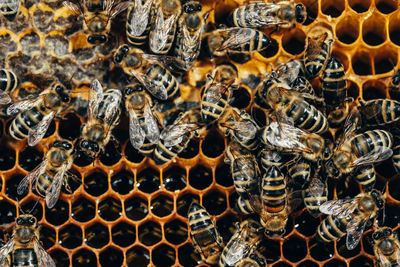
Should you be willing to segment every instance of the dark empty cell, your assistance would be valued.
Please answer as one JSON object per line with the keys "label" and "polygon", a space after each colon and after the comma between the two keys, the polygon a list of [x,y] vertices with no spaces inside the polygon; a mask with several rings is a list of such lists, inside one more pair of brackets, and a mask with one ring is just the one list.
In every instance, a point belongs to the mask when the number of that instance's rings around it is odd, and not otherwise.
{"label": "dark empty cell", "polygon": [[199,165],[189,171],[189,184],[196,189],[201,190],[205,189],[211,185],[213,181],[212,172],[211,170],[201,165]]}
{"label": "dark empty cell", "polygon": [[50,125],[43,138],[46,138],[54,134],[55,130],[55,121],[53,120]]}
{"label": "dark empty cell", "polygon": [[202,148],[201,148],[204,155],[210,158],[215,158],[219,156],[224,152],[225,146],[224,137],[220,135],[219,131],[213,130],[208,132],[202,143]]}
{"label": "dark empty cell", "polygon": [[255,122],[261,127],[266,126],[267,122],[267,118],[265,112],[265,110],[260,108],[257,108],[253,106],[252,109],[252,116]]}
{"label": "dark empty cell", "polygon": [[0,151],[2,151],[2,153],[0,155],[0,170],[6,170],[10,169],[14,166],[16,159],[16,154],[14,150],[12,150],[6,146],[6,142],[2,142],[1,146],[0,147]]}
{"label": "dark empty cell", "polygon": [[31,171],[43,161],[43,153],[31,147],[26,147],[24,150],[19,153],[19,165],[24,169],[28,171]]}
{"label": "dark empty cell", "polygon": [[83,197],[80,198],[73,201],[72,202],[72,206],[71,217],[80,222],[86,222],[94,218],[95,214],[95,204],[89,200]]}
{"label": "dark empty cell", "polygon": [[113,226],[111,231],[112,233],[112,241],[119,246],[126,247],[132,244],[136,241],[136,230],[135,226],[129,224],[124,222],[119,222],[118,224]]}
{"label": "dark empty cell", "polygon": [[66,225],[66,226],[59,230],[59,232],[58,236],[59,242],[64,248],[71,249],[75,248],[81,245],[82,243],[82,232],[81,228],[76,225],[70,224],[71,225]]}
{"label": "dark empty cell", "polygon": [[216,168],[215,175],[216,184],[217,183],[225,187],[229,187],[233,185],[233,180],[231,174],[230,166],[227,164],[223,164]]}
{"label": "dark empty cell", "polygon": [[27,213],[31,214],[36,217],[36,218],[39,222],[42,218],[43,216],[43,210],[42,206],[38,202],[38,200],[33,199],[20,205],[20,213]]}
{"label": "dark empty cell", "polygon": [[233,61],[240,64],[243,64],[247,62],[251,59],[250,55],[241,53],[233,53],[229,55],[229,58]]}
{"label": "dark empty cell", "polygon": [[373,167],[375,167],[376,174],[377,173],[383,177],[390,178],[388,177],[392,177],[396,175],[396,172],[393,166],[392,160],[391,158],[387,160],[377,164]]}
{"label": "dark empty cell", "polygon": [[113,129],[112,133],[113,135],[118,141],[121,144],[128,140],[129,136],[129,130],[128,126],[129,124],[128,117],[126,116],[121,116],[120,121],[120,123]]}
{"label": "dark empty cell", "polygon": [[99,223],[95,223],[85,229],[85,241],[88,246],[95,248],[101,248],[108,244],[109,242],[109,234],[108,229],[106,226]]}
{"label": "dark empty cell", "polygon": [[321,3],[321,8],[323,13],[332,17],[338,17],[341,15],[344,10],[345,6],[345,1],[343,0],[335,0],[337,1],[331,0],[322,0]]}
{"label": "dark empty cell", "polygon": [[99,196],[105,193],[108,189],[108,181],[107,176],[104,172],[97,171],[84,178],[84,184],[85,184],[84,188],[86,192],[93,196]]}
{"label": "dark empty cell", "polygon": [[263,57],[270,58],[274,56],[278,53],[279,49],[279,45],[276,40],[271,38],[271,43],[268,48],[264,50],[259,52]]}
{"label": "dark empty cell", "polygon": [[[392,69],[393,71],[393,66],[396,64],[397,60],[389,57],[385,57],[381,59],[375,59],[374,63],[375,67],[375,74],[378,74],[390,72]],[[397,54],[396,57],[397,59]]]}
{"label": "dark empty cell", "polygon": [[183,222],[179,220],[174,220],[170,222],[169,222],[164,225],[164,234],[167,241],[175,245],[177,245],[182,243],[187,240],[188,234],[188,226]]}
{"label": "dark empty cell", "polygon": [[129,218],[136,221],[143,219],[148,213],[148,201],[138,197],[133,197],[125,201],[125,212],[128,218]]}
{"label": "dark empty cell", "polygon": [[56,266],[59,267],[67,267],[71,266],[70,264],[70,260],[68,254],[63,251],[59,249],[55,249],[50,252],[49,253],[52,258],[54,261]]}
{"label": "dark empty cell", "polygon": [[131,162],[138,163],[142,162],[145,157],[134,148],[132,146],[130,142],[131,141],[129,141],[126,146],[124,152],[124,154],[127,160],[128,160]]}
{"label": "dark empty cell", "polygon": [[80,135],[81,123],[79,119],[75,114],[70,113],[66,115],[64,120],[60,120],[59,125],[58,133],[60,137],[69,140],[73,140],[77,139]]}
{"label": "dark empty cell", "polygon": [[291,267],[292,265],[288,263],[284,262],[279,262],[273,265],[275,267]]}
{"label": "dark empty cell", "polygon": [[3,201],[0,202],[0,225],[6,225],[10,224],[14,222],[16,217],[16,207],[10,203],[3,200]]}
{"label": "dark empty cell", "polygon": [[87,249],[81,249],[73,254],[72,259],[72,265],[78,267],[93,267],[97,266],[97,261],[95,253]]}
{"label": "dark empty cell", "polygon": [[134,175],[126,170],[123,170],[111,177],[111,186],[114,191],[120,194],[125,195],[127,194],[133,189],[134,185]]}
{"label": "dark empty cell", "polygon": [[212,215],[218,215],[222,213],[226,210],[227,207],[226,198],[224,194],[218,191],[214,191],[210,193],[207,193],[203,198],[203,204],[207,211]]}
{"label": "dark empty cell", "polygon": [[160,188],[160,177],[159,172],[151,168],[148,168],[144,170],[137,174],[137,188],[143,192],[148,193],[152,193],[156,191]]}
{"label": "dark empty cell", "polygon": [[353,97],[353,99],[357,99],[359,95],[360,91],[360,90],[358,86],[355,82],[348,80],[347,79],[348,93],[347,91],[348,97]]}
{"label": "dark empty cell", "polygon": [[65,202],[61,200],[58,200],[54,207],[50,209],[46,208],[48,207],[46,205],[45,216],[47,221],[53,225],[57,226],[62,224],[66,222],[68,220],[69,212],[69,208],[68,203]]}
{"label": "dark empty cell", "polygon": [[372,74],[372,71],[368,55],[356,55],[358,56],[354,56],[352,60],[352,66],[355,73],[359,75],[368,75]]}
{"label": "dark empty cell", "polygon": [[161,196],[157,196],[155,199],[151,200],[151,204],[150,208],[152,213],[157,216],[160,217],[164,217],[170,215],[172,212],[174,207],[173,206],[173,200],[171,197],[163,195],[159,195]]}
{"label": "dark empty cell", "polygon": [[182,266],[193,267],[200,265],[202,261],[200,255],[196,252],[191,243],[188,243],[183,246],[179,247],[178,252],[178,257],[179,261]]}
{"label": "dark empty cell", "polygon": [[158,223],[151,221],[149,221],[139,226],[138,233],[138,237],[140,242],[145,245],[147,246],[151,246],[161,241],[162,237],[161,227]]}
{"label": "dark empty cell", "polygon": [[392,0],[377,0],[375,3],[376,6],[379,11],[384,14],[388,14],[394,12],[398,7],[398,5],[396,1]]}
{"label": "dark empty cell", "polygon": [[82,178],[79,172],[73,169],[70,169],[69,172],[75,174],[75,175],[77,179],[76,179],[69,177],[67,181],[69,188],[69,190],[64,184],[61,189],[64,194],[67,194],[72,195],[82,184]]}
{"label": "dark empty cell", "polygon": [[130,249],[126,252],[126,261],[128,266],[130,267],[134,267],[138,266],[140,267],[144,267],[148,266],[150,259],[149,251],[148,250],[144,248],[139,246],[135,246]]}
{"label": "dark empty cell", "polygon": [[92,164],[94,159],[89,158],[89,157],[82,152],[78,151],[76,151],[74,162],[74,164],[75,164],[80,167],[86,166]]}
{"label": "dark empty cell", "polygon": [[284,241],[283,246],[283,253],[284,257],[292,262],[297,262],[304,258],[307,254],[306,241],[297,236],[291,236]]}
{"label": "dark empty cell", "polygon": [[253,74],[250,74],[250,75],[246,77],[241,79],[240,83],[244,84],[250,88],[252,89],[256,89],[261,80],[261,78],[260,77]]}
{"label": "dark empty cell", "polygon": [[279,260],[281,256],[280,245],[279,241],[265,238],[263,238],[262,241],[259,246],[259,250],[262,255],[266,258],[268,264],[269,263],[270,264]]}
{"label": "dark empty cell", "polygon": [[339,21],[336,27],[336,35],[340,41],[346,44],[351,44],[355,42],[358,37],[359,33],[359,26],[358,22],[357,17],[347,16],[345,17]]}
{"label": "dark empty cell", "polygon": [[116,248],[112,247],[109,247],[100,253],[99,257],[99,261],[101,266],[122,266],[123,260],[123,255],[122,251]]}
{"label": "dark empty cell", "polygon": [[351,261],[349,265],[351,267],[372,267],[374,266],[373,262],[370,258],[363,256],[359,256]]}
{"label": "dark empty cell", "polygon": [[375,255],[374,254],[373,248],[374,244],[372,236],[374,231],[368,231],[366,234],[365,231],[362,237],[363,248],[364,252],[365,252],[371,255]]}
{"label": "dark empty cell", "polygon": [[378,81],[372,80],[370,81],[368,81],[363,84],[363,99],[365,100],[378,99],[382,98],[386,98],[386,86],[382,83]]}
{"label": "dark empty cell", "polygon": [[362,33],[364,42],[372,46],[375,46],[381,44],[385,41],[386,37],[386,31],[385,18],[380,15],[376,15],[370,17],[363,22],[362,29]]}
{"label": "dark empty cell", "polygon": [[388,187],[389,185],[389,193],[394,199],[399,200],[400,200],[400,190],[398,190],[400,185],[400,177],[396,177],[396,178],[390,181]]}
{"label": "dark empty cell", "polygon": [[336,192],[338,199],[343,199],[347,197],[352,198],[361,192],[359,188],[358,183],[355,182],[355,180],[350,178],[347,186],[346,183],[346,179],[348,179],[348,177],[342,177],[342,178],[337,184],[336,188]]}
{"label": "dark empty cell", "polygon": [[316,267],[320,266],[318,264],[313,262],[309,260],[307,260],[302,262],[298,265],[296,266],[300,267]]}
{"label": "dark empty cell", "polygon": [[362,13],[367,11],[369,8],[371,4],[371,0],[349,0],[349,4],[352,9],[358,13]]}
{"label": "dark empty cell", "polygon": [[342,261],[337,259],[334,259],[328,262],[323,265],[325,267],[347,267],[347,264],[346,263]]}
{"label": "dark empty cell", "polygon": [[17,193],[17,188],[19,184],[24,177],[24,175],[20,175],[18,174],[10,177],[6,182],[6,186],[5,191],[6,189],[6,195],[14,200],[21,199],[27,195],[29,191],[29,186],[22,196]]}
{"label": "dark empty cell", "polygon": [[318,226],[320,224],[320,220],[318,218],[314,218],[312,215],[311,216],[307,210],[304,210],[301,214],[295,217],[295,227],[298,232],[306,236],[310,236],[314,234],[315,234],[315,230]]}
{"label": "dark empty cell", "polygon": [[293,55],[295,55],[299,54],[303,52],[305,47],[305,33],[298,29],[296,29],[286,33],[282,38],[282,46],[285,51]]}
{"label": "dark empty cell", "polygon": [[237,230],[236,225],[239,221],[239,219],[238,217],[233,215],[234,214],[228,214],[218,220],[216,224],[217,226],[217,228],[221,236],[225,242],[228,242],[231,237],[232,237],[233,233]]}
{"label": "dark empty cell", "polygon": [[153,250],[152,257],[152,261],[155,265],[156,266],[172,266],[175,262],[176,257],[175,250],[175,249],[165,244],[162,244]]}
{"label": "dark empty cell", "polygon": [[384,36],[378,34],[377,32],[373,31],[369,31],[363,34],[363,39],[365,42],[366,43],[372,46],[376,46],[381,44],[385,41]]}
{"label": "dark empty cell", "polygon": [[178,214],[187,218],[187,215],[189,207],[193,201],[199,203],[199,197],[198,195],[190,194],[185,194],[187,195],[180,196],[177,200],[176,209],[177,207],[177,212]]}
{"label": "dark empty cell", "polygon": [[317,242],[314,238],[309,241],[309,248],[311,257],[318,261],[323,261],[331,258],[335,253],[334,248],[334,244],[333,242],[327,243],[323,243]]}
{"label": "dark empty cell", "polygon": [[186,170],[181,168],[177,166],[173,166],[173,167],[169,169],[163,173],[163,184],[165,189],[169,191],[173,192],[177,190],[181,190],[186,187],[187,183],[186,176]]}
{"label": "dark empty cell", "polygon": [[120,160],[122,156],[120,152],[120,148],[111,140],[105,147],[103,153],[101,153],[100,160],[104,165],[110,166],[115,164]]}
{"label": "dark empty cell", "polygon": [[199,143],[198,139],[194,138],[192,138],[189,142],[187,146],[182,152],[178,154],[178,157],[181,158],[190,159],[195,157],[199,152]]}
{"label": "dark empty cell", "polygon": [[103,200],[98,204],[98,214],[105,220],[109,221],[113,221],[117,219],[121,216],[122,206],[121,208],[121,203],[120,201],[113,198],[107,198]]}
{"label": "dark empty cell", "polygon": [[233,90],[232,99],[231,103],[230,104],[231,106],[236,107],[240,109],[244,109],[245,108],[250,104],[251,100],[251,96],[249,92],[246,88],[242,87],[237,88],[239,89]]}
{"label": "dark empty cell", "polygon": [[56,240],[56,234],[55,230],[51,228],[44,225],[41,225],[39,234],[40,238],[40,242],[42,243],[44,249],[47,250],[53,246],[55,244]]}

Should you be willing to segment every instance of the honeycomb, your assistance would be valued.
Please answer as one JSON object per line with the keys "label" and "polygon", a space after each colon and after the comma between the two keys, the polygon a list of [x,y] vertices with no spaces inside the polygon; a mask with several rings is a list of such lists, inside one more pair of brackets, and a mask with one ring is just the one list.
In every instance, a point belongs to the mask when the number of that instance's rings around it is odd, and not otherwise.
{"label": "honeycomb", "polygon": [[[55,207],[49,210],[41,200],[33,211],[42,226],[40,234],[43,245],[59,266],[196,266],[201,264],[200,256],[195,253],[188,234],[187,210],[192,201],[198,201],[215,217],[218,228],[227,243],[241,217],[232,209],[237,196],[234,189],[229,167],[223,161],[227,140],[219,130],[212,128],[199,139],[194,139],[175,161],[163,166],[158,166],[138,153],[131,145],[128,136],[127,119],[124,115],[113,133],[120,144],[121,154],[109,143],[104,154],[92,163],[85,159],[77,159],[72,168],[82,181],[82,185],[71,180],[72,193],[63,191]],[[400,26],[399,2],[391,0],[301,0],[307,6],[308,18],[306,23],[290,30],[282,30],[271,34],[272,45],[264,52],[229,57],[239,71],[240,87],[234,94],[233,106],[249,110],[252,103],[253,91],[271,64],[302,57],[307,31],[315,25],[325,25],[334,32],[333,55],[343,63],[347,76],[349,97],[366,99],[391,98],[399,100],[400,93],[389,90],[388,85],[393,68],[399,66]],[[127,16],[124,12],[116,18],[112,27],[113,37],[104,45],[93,48],[87,42],[82,30],[82,18],[77,19],[57,0],[37,1],[25,0],[15,21],[0,20],[0,67],[12,69],[23,82],[18,93],[42,90],[55,78],[72,83],[75,89],[97,77],[103,84],[120,86],[114,78],[123,73],[112,65],[110,58],[112,51],[123,39],[124,31],[116,26]],[[61,138],[75,139],[79,137],[81,124],[85,122],[84,113],[78,110],[54,121],[42,142],[33,148],[27,146],[25,141],[9,142],[7,131],[11,118],[1,117],[0,169],[1,185],[0,218],[0,235],[4,236],[11,231],[15,218],[20,212],[17,207],[18,199],[22,210],[29,211],[39,197],[32,193],[21,196],[17,195],[16,189],[21,179],[38,165],[54,140]],[[320,219],[314,219],[304,208],[290,216],[285,236],[278,240],[264,240],[259,248],[272,266],[374,266],[374,258],[370,239],[373,230],[367,229],[361,243],[352,252],[346,249],[344,240],[323,246],[315,241],[314,234]],[[400,213],[400,179],[390,161],[377,166],[377,188],[382,189],[388,183],[386,190],[386,225],[397,229]],[[181,88],[183,98],[198,100],[206,75],[216,64],[204,57],[186,75]],[[209,23],[220,24],[231,10],[245,1],[235,0],[201,0],[204,7],[210,11]],[[343,182],[329,184],[329,199],[356,195],[360,189],[353,182],[347,191]],[[265,120],[263,111],[256,107],[253,112],[259,121]],[[319,86],[319,80],[314,80],[314,85]]]}

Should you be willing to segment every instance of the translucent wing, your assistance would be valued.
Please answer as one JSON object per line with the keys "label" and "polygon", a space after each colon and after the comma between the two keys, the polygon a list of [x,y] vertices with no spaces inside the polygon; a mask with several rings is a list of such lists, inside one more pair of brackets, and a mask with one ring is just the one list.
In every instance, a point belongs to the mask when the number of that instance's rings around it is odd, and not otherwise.
{"label": "translucent wing", "polygon": [[308,149],[304,144],[300,142],[300,137],[305,135],[305,132],[300,129],[289,124],[283,123],[272,122],[268,127],[269,127],[271,131],[269,135],[268,133],[266,136],[267,141],[272,145],[276,147],[280,147],[289,149],[293,149],[308,150]]}
{"label": "translucent wing", "polygon": [[201,30],[196,33],[190,33],[190,32],[185,24],[182,31],[183,33],[183,41],[181,46],[181,50],[182,52],[180,55],[181,60],[185,62],[184,66],[185,70],[189,69],[194,65],[195,61],[199,55],[200,54],[201,36],[202,32]]}
{"label": "translucent wing", "polygon": [[41,267],[56,267],[56,265],[52,258],[51,257],[40,244],[39,240],[36,239],[34,245],[34,250],[38,258],[39,264],[38,266]]}
{"label": "translucent wing", "polygon": [[365,155],[356,159],[356,160],[351,163],[352,166],[364,165],[384,161],[388,159],[393,155],[393,151],[391,148],[383,146],[376,146],[374,149]]}
{"label": "translucent wing", "polygon": [[224,93],[225,93],[227,89],[228,88],[223,85],[219,83],[218,84],[214,83],[212,83],[206,90],[204,94],[204,101],[214,104],[217,104],[221,99]]}
{"label": "translucent wing", "polygon": [[239,237],[239,238],[233,240],[233,242],[231,243],[228,251],[225,258],[226,260],[226,265],[229,266],[235,266],[236,263],[245,257],[246,257],[250,250],[251,246],[248,245],[243,238]]}
{"label": "translucent wing", "polygon": [[290,85],[290,83],[291,85],[298,76],[299,75],[301,66],[299,61],[295,60],[292,60],[285,64],[279,66],[276,72],[278,72],[277,73],[279,80],[283,81]]}
{"label": "translucent wing", "polygon": [[5,1],[0,1],[0,6],[2,5],[6,5],[7,7],[13,11],[17,11],[19,8],[20,4],[20,0],[3,0]]}
{"label": "translucent wing", "polygon": [[349,223],[346,228],[347,233],[346,242],[346,246],[348,250],[352,250],[353,249],[357,246],[360,241],[368,220],[358,220],[354,217]]}
{"label": "translucent wing", "polygon": [[236,124],[235,132],[237,136],[243,140],[247,140],[255,138],[258,130],[256,126],[249,120],[242,120]]}
{"label": "translucent wing", "polygon": [[50,112],[50,113],[43,117],[43,119],[35,126],[29,131],[27,140],[29,146],[34,146],[40,142],[46,133],[46,132],[50,125],[54,117],[54,112]]}
{"label": "translucent wing", "polygon": [[335,216],[339,218],[343,218],[349,216],[355,210],[356,206],[355,203],[357,202],[353,199],[341,199],[339,200],[334,200],[328,201],[322,204],[319,209],[322,213]]}
{"label": "translucent wing", "polygon": [[339,147],[341,145],[352,136],[355,132],[357,128],[360,118],[358,110],[355,108],[353,108],[349,113],[346,118],[343,128],[343,133],[338,143],[339,143]]}
{"label": "translucent wing", "polygon": [[324,193],[326,189],[326,185],[321,180],[317,178],[313,178],[310,183],[309,185],[309,189],[308,190],[311,196],[316,197],[316,198],[321,197]]}
{"label": "translucent wing", "polygon": [[53,179],[53,181],[51,185],[47,190],[46,195],[46,203],[48,208],[50,209],[54,207],[59,197],[64,178],[65,172],[66,174],[68,164],[64,163],[60,169],[55,175]]}
{"label": "translucent wing", "polygon": [[160,138],[164,141],[164,145],[167,147],[171,147],[176,145],[182,142],[183,137],[185,133],[189,132],[198,128],[199,127],[195,124],[185,124],[187,123],[182,124],[172,125],[165,127],[161,133]]}
{"label": "translucent wing", "polygon": [[0,89],[0,105],[6,105],[10,103],[11,103],[12,100],[8,94],[9,93],[7,93],[4,91]]}
{"label": "translucent wing", "polygon": [[15,243],[13,239],[10,239],[4,246],[0,248],[0,266],[9,266],[9,263],[7,257],[12,251],[15,245]]}
{"label": "translucent wing", "polygon": [[[246,179],[248,181],[254,180],[255,177],[257,177],[257,169],[255,161],[253,161],[249,158],[247,157],[243,157],[241,158],[236,158],[234,161],[233,165],[233,169],[240,170],[240,172]],[[251,158],[255,160],[253,157]]]}
{"label": "translucent wing", "polygon": [[69,1],[63,1],[62,4],[69,9],[76,15],[78,15],[82,13],[82,11],[79,6]]}
{"label": "translucent wing", "polygon": [[168,40],[169,33],[171,29],[173,29],[177,16],[175,15],[171,15],[168,19],[164,19],[164,15],[162,10],[163,9],[159,8],[157,14],[154,28],[151,34],[150,43],[150,47],[153,52],[157,53],[163,50]]}
{"label": "translucent wing", "polygon": [[109,14],[110,15],[110,19],[114,18],[116,16],[120,13],[127,9],[129,7],[130,3],[129,1],[125,1],[120,3],[119,3],[113,8]]}
{"label": "translucent wing", "polygon": [[253,35],[253,30],[252,30],[248,28],[241,28],[236,31],[231,32],[228,37],[228,38],[223,41],[217,49],[217,50],[222,51],[228,49],[235,49],[239,48],[244,44],[248,43],[251,39]]}
{"label": "translucent wing", "polygon": [[260,8],[265,16],[260,16],[260,11],[259,13],[258,8],[249,8],[248,11],[245,16],[246,20],[250,21],[257,27],[263,27],[272,26],[284,23],[280,20],[278,16],[270,15],[267,14],[274,14],[279,10],[280,6],[276,4],[272,3],[261,3],[263,4]]}
{"label": "translucent wing", "polygon": [[133,110],[129,110],[129,133],[130,139],[132,146],[138,150],[141,148],[144,142],[145,138],[145,133],[143,129],[141,127],[138,119],[136,114]]}
{"label": "translucent wing", "polygon": [[132,74],[136,77],[138,81],[142,83],[152,95],[161,100],[167,100],[168,96],[167,91],[162,81],[151,80],[144,74],[132,70]]}
{"label": "translucent wing", "polygon": [[35,169],[24,177],[19,184],[17,189],[17,193],[20,195],[24,194],[27,191],[30,181],[32,181],[32,183],[35,183],[40,175],[44,173],[48,162],[47,158],[45,158],[42,163],[38,165]]}
{"label": "translucent wing", "polygon": [[144,128],[146,135],[147,138],[150,142],[155,144],[158,143],[160,137],[160,133],[157,122],[154,116],[150,107],[150,105],[146,104],[144,108],[144,114],[145,124]]}
{"label": "translucent wing", "polygon": [[143,4],[142,5],[142,0],[135,0],[134,3],[132,18],[129,24],[130,26],[130,31],[132,35],[137,36],[141,36],[144,32],[146,29],[149,22],[149,16],[153,1],[154,0],[148,0]]}
{"label": "translucent wing", "polygon": [[[103,0],[103,10],[107,11],[108,14],[110,14],[112,9],[115,4],[115,0]],[[92,0],[84,0],[87,1],[94,1]]]}
{"label": "translucent wing", "polygon": [[108,100],[110,100],[104,112],[104,116],[103,120],[107,123],[110,124],[114,121],[115,117],[120,111],[120,105],[122,97],[122,93],[118,90],[115,90],[113,94],[109,95],[110,99]]}
{"label": "translucent wing", "polygon": [[6,111],[8,116],[13,116],[21,112],[28,110],[37,105],[44,100],[43,99],[42,97],[37,97],[39,98],[35,98],[23,100],[15,103],[9,106]]}
{"label": "translucent wing", "polygon": [[99,104],[103,98],[103,91],[101,83],[96,79],[92,81],[89,92],[88,115],[88,120],[90,120],[96,118]]}

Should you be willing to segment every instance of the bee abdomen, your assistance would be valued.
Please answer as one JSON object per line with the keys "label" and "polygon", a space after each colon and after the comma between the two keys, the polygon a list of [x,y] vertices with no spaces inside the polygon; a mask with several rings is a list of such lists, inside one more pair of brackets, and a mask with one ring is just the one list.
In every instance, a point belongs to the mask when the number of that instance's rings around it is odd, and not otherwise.
{"label": "bee abdomen", "polygon": [[306,49],[305,56],[305,67],[307,75],[307,78],[310,79],[315,77],[319,75],[324,68],[326,64],[328,58],[330,54],[330,45],[326,44],[326,42],[322,44],[322,48],[320,53],[315,57],[311,57],[311,60],[309,57],[308,52]]}
{"label": "bee abdomen", "polygon": [[[99,104],[97,118],[104,119],[107,112],[108,114],[107,110],[110,104],[115,102],[116,100],[117,104],[115,104],[119,107],[121,103],[122,99],[122,97],[121,92],[117,89],[109,89],[104,92],[104,96],[102,101]],[[113,125],[118,121],[120,113],[120,109],[111,119],[111,121],[107,122]]]}
{"label": "bee abdomen", "polygon": [[38,108],[34,107],[30,110],[28,110],[17,115],[10,125],[9,128],[9,132],[10,136],[16,140],[21,140],[27,138],[29,131],[35,126],[43,119],[43,115],[41,111],[38,110],[45,110],[45,109],[42,105]]}
{"label": "bee abdomen", "polygon": [[[237,8],[232,12],[228,18],[228,22],[233,26],[240,27],[250,27],[248,28],[258,27],[253,17],[256,17],[261,16],[260,11],[260,7],[261,6],[256,3],[249,3],[251,4],[241,6]],[[252,17],[251,16],[248,14],[252,14]]]}
{"label": "bee abdomen", "polygon": [[360,134],[354,137],[351,142],[354,150],[357,156],[361,156],[365,155],[370,152],[375,148],[379,146],[390,147],[392,147],[393,143],[393,138],[392,134],[384,130],[371,130],[361,134]]}
{"label": "bee abdomen", "polygon": [[162,83],[167,91],[168,99],[174,98],[179,96],[179,84],[175,78],[168,70],[157,64],[155,65],[150,66],[150,68],[146,71],[146,75],[150,78],[148,79],[156,81]]}
{"label": "bee abdomen", "polygon": [[145,44],[149,33],[151,24],[150,23],[150,18],[152,14],[151,10],[150,12],[147,26],[144,32],[139,36],[135,36],[132,32],[131,27],[131,23],[130,23],[134,14],[134,7],[132,4],[130,8],[128,11],[126,26],[126,34],[128,43],[132,45],[133,46],[141,46]]}
{"label": "bee abdomen", "polygon": [[280,169],[275,166],[271,166],[264,175],[262,182],[262,192],[261,192],[263,203],[266,208],[268,212],[272,212],[275,213],[280,211],[285,208],[286,198],[286,183],[283,174]]}
{"label": "bee abdomen", "polygon": [[293,118],[295,126],[311,133],[316,133],[320,134],[326,132],[328,129],[328,123],[326,117],[318,110],[313,106],[304,101],[296,102],[287,107],[287,111],[286,113],[288,117]]}
{"label": "bee abdomen", "polygon": [[38,259],[36,254],[33,248],[17,248],[19,249],[15,249],[12,253],[12,261],[11,266],[19,266],[34,267],[38,266]]}
{"label": "bee abdomen", "polygon": [[322,221],[318,227],[316,236],[317,240],[324,242],[329,242],[338,240],[346,234],[346,227],[348,223],[348,221],[344,218],[338,219],[340,218],[329,216],[327,217]]}
{"label": "bee abdomen", "polygon": [[335,107],[342,104],[345,99],[347,95],[346,86],[345,71],[343,65],[336,59],[333,56],[328,62],[324,71],[322,81],[322,90],[325,101],[328,106],[333,106]]}
{"label": "bee abdomen", "polygon": [[45,172],[39,177],[35,185],[35,189],[38,194],[42,197],[45,197],[47,193],[48,188],[50,187],[53,181],[53,177],[52,177],[47,173]]}
{"label": "bee abdomen", "polygon": [[288,173],[294,182],[296,184],[300,186],[304,186],[307,181],[309,181],[311,173],[311,168],[310,164],[305,161],[301,161],[289,167],[288,172]]}
{"label": "bee abdomen", "polygon": [[10,92],[17,88],[18,84],[18,79],[16,75],[11,71],[4,69],[0,69],[0,89],[7,92]]}
{"label": "bee abdomen", "polygon": [[364,102],[361,102],[361,110],[366,109],[368,114],[370,113],[369,109],[374,110],[374,116],[367,117],[363,115],[363,120],[367,125],[372,126],[379,126],[387,124],[392,123],[400,119],[400,104],[398,101],[387,99],[379,99],[377,100],[372,100]]}
{"label": "bee abdomen", "polygon": [[311,95],[315,95],[314,89],[313,88],[310,82],[305,78],[301,76],[300,76],[296,78],[292,84],[293,89],[300,93],[306,93]]}
{"label": "bee abdomen", "polygon": [[236,203],[235,208],[236,211],[242,214],[250,214],[254,213],[252,206],[249,199],[246,198],[242,196],[239,196]]}
{"label": "bee abdomen", "polygon": [[364,192],[368,192],[372,190],[375,184],[376,176],[375,169],[373,165],[366,165],[361,167],[360,167],[356,170],[354,175],[356,180],[361,186]]}
{"label": "bee abdomen", "polygon": [[328,199],[327,193],[328,195],[327,189],[323,190],[323,191],[322,195],[318,196],[316,196],[312,195],[311,191],[313,190],[312,188],[308,188],[304,190],[303,189],[302,194],[304,203],[308,211],[312,216],[317,217],[321,214],[319,208],[321,204],[326,202]]}
{"label": "bee abdomen", "polygon": [[398,145],[393,148],[393,154],[392,159],[394,167],[397,173],[400,173],[400,145]]}
{"label": "bee abdomen", "polygon": [[161,139],[155,148],[153,154],[153,159],[157,165],[162,165],[169,162],[170,161],[174,158],[181,152],[184,150],[194,134],[192,132],[188,132],[182,136],[182,141],[178,144],[174,146],[170,147],[166,147],[162,141]]}

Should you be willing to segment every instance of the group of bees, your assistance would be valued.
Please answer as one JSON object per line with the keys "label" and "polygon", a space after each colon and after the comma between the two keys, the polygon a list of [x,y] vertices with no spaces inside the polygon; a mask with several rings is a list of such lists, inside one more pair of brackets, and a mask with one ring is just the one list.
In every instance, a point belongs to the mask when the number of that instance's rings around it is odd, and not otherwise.
{"label": "group of bees", "polygon": [[[95,46],[106,42],[110,32],[112,19],[126,9],[126,42],[114,50],[112,60],[127,76],[130,83],[123,89],[104,89],[99,80],[92,80],[88,89],[87,122],[82,126],[80,139],[74,140],[58,140],[54,142],[41,163],[19,183],[17,194],[24,194],[30,186],[44,199],[49,208],[55,207],[63,185],[69,190],[68,179],[78,179],[70,170],[76,156],[82,154],[93,160],[101,154],[110,141],[115,141],[112,132],[124,110],[129,119],[129,138],[133,147],[159,165],[167,164],[186,148],[191,139],[201,136],[209,128],[216,127],[230,139],[225,152],[225,160],[230,166],[234,186],[238,195],[235,209],[242,215],[258,214],[259,221],[250,217],[242,221],[226,246],[206,209],[194,201],[190,207],[188,215],[191,238],[196,249],[206,263],[224,266],[265,266],[267,261],[257,249],[263,237],[282,238],[290,214],[302,203],[313,216],[328,215],[317,228],[316,237],[322,242],[336,241],[346,235],[347,249],[353,249],[357,246],[368,223],[382,213],[385,203],[384,195],[374,188],[376,174],[373,164],[392,158],[394,166],[400,172],[400,144],[388,129],[400,119],[400,102],[387,99],[355,100],[348,97],[345,70],[339,60],[331,56],[333,37],[331,30],[321,25],[313,27],[308,33],[304,58],[286,62],[263,77],[254,94],[255,103],[265,111],[265,122],[256,121],[251,113],[231,106],[233,92],[239,87],[238,71],[234,65],[227,63],[218,64],[207,76],[200,101],[180,113],[169,125],[161,121],[155,109],[157,103],[172,102],[180,97],[180,82],[184,73],[193,67],[202,50],[207,51],[209,57],[218,59],[267,49],[272,41],[262,30],[268,28],[277,31],[304,23],[307,17],[305,5],[291,1],[271,2],[253,1],[238,7],[227,17],[227,24],[209,31],[206,21],[212,10],[204,10],[199,1],[161,0],[146,0],[123,1],[76,0],[63,2],[75,15],[83,17],[87,42]],[[15,100],[10,96],[20,84],[12,70],[2,69],[0,73],[0,104],[5,110],[6,115],[13,118],[9,126],[9,136],[16,141],[26,139],[29,146],[35,146],[43,139],[53,119],[72,111],[72,89],[57,80],[37,95]],[[40,245],[37,220],[31,214],[23,214],[17,218],[11,238],[0,250],[0,266],[55,266],[54,261]],[[374,224],[374,251],[380,266],[396,266],[400,264],[400,244],[391,228]],[[327,180],[353,176],[363,192],[350,199],[328,200]],[[20,2],[16,0],[0,0],[0,11],[8,21],[17,17]],[[395,72],[390,87],[398,88],[400,72]],[[321,88],[314,88],[309,81],[321,78]]]}

